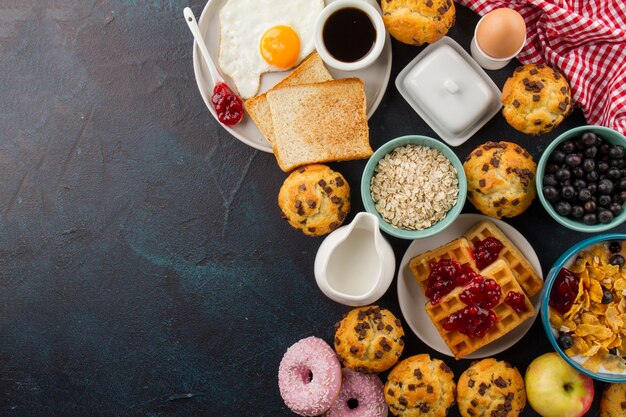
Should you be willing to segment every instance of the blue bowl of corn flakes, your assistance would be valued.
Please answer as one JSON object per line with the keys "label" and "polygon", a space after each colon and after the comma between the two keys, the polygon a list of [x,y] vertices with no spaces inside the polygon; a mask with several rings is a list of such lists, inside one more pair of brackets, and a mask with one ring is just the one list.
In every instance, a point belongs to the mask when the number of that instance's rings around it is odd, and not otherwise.
{"label": "blue bowl of corn flakes", "polygon": [[596,380],[614,383],[626,383],[626,269],[623,261],[626,257],[626,234],[602,234],[582,241],[565,252],[554,264],[547,276],[542,296],[541,318],[548,338],[558,354],[573,367],[582,373]]}

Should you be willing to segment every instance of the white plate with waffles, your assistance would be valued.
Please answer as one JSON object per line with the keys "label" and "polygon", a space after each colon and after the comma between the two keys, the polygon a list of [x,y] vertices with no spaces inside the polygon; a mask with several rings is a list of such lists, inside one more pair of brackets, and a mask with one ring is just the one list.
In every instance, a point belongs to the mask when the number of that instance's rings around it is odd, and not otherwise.
{"label": "white plate with waffles", "polygon": [[[423,342],[436,351],[449,356],[454,356],[430,319],[424,307],[427,300],[409,268],[411,258],[447,243],[465,234],[472,226],[483,220],[488,220],[494,223],[517,247],[535,270],[540,277],[542,277],[541,265],[535,252],[530,244],[521,233],[503,221],[477,214],[461,214],[450,226],[440,233],[429,238],[414,240],[405,253],[399,267],[397,288],[400,307],[405,321],[411,329]],[[530,298],[535,310],[535,315],[522,323],[507,334],[487,345],[464,357],[464,359],[478,359],[493,356],[507,349],[519,341],[527,332],[534,322],[539,312],[541,301],[541,292]]]}
{"label": "white plate with waffles", "polygon": [[[382,100],[390,78],[392,59],[392,54],[390,37],[387,32],[384,48],[377,60],[370,66],[364,69],[350,72],[337,70],[326,66],[335,79],[351,77],[357,77],[363,79],[366,97],[367,117],[371,117]],[[219,70],[218,60],[219,42],[220,31],[219,12],[228,0],[209,0],[206,5],[198,21],[198,25],[207,45],[210,54]],[[272,153],[272,147],[263,136],[247,113],[238,125],[231,127],[220,124],[227,131],[242,142],[252,147],[265,152]],[[193,62],[196,81],[203,99],[210,112],[218,123],[217,115],[210,101],[213,87],[207,67],[201,56],[198,45],[194,41],[193,52]],[[289,71],[262,74],[258,95],[268,90],[290,73]],[[363,0],[369,2],[380,11],[380,7],[375,0]],[[222,74],[232,88],[234,84],[230,79]],[[325,0],[326,5],[336,0]]]}

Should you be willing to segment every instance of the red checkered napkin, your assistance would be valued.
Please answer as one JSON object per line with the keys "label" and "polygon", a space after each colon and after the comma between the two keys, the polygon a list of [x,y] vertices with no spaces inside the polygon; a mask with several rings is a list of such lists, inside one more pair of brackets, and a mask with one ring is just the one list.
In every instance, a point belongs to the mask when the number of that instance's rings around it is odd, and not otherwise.
{"label": "red checkered napkin", "polygon": [[626,134],[626,0],[456,0],[459,4],[467,6],[481,16],[496,8],[505,7],[514,9],[522,15],[527,25],[527,43],[517,59],[524,64],[533,63],[545,63],[562,71],[570,82],[573,98],[582,108],[588,123],[610,127]]}

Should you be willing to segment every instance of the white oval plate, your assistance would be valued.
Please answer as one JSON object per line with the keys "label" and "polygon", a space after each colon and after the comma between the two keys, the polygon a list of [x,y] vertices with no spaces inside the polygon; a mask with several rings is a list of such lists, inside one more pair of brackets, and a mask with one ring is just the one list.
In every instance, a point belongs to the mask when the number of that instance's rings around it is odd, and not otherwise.
{"label": "white oval plate", "polygon": [[[330,73],[336,78],[358,77],[364,81],[367,106],[367,113],[368,119],[375,112],[383,97],[389,81],[392,61],[391,43],[389,34],[387,32],[384,49],[378,59],[370,66],[362,70],[350,72],[342,71],[328,67]],[[200,30],[204,37],[208,49],[218,68],[217,59],[219,48],[219,12],[228,0],[208,0],[198,22]],[[247,113],[238,125],[231,127],[222,125],[228,132],[244,143],[265,152],[272,153],[272,148]],[[205,104],[217,122],[218,118],[210,100],[213,87],[208,70],[197,45],[194,40],[193,53],[193,62],[196,81]],[[268,90],[285,77],[290,72],[276,72],[262,75],[259,94]],[[363,0],[368,1],[380,11],[378,3],[374,0]],[[232,87],[234,84],[228,77],[224,77]],[[325,0],[328,3],[336,0]]]}
{"label": "white oval plate", "polygon": [[[438,352],[450,356],[454,356],[447,346],[426,312],[424,307],[427,300],[423,292],[415,280],[408,266],[411,258],[417,255],[445,244],[461,236],[476,223],[482,220],[491,220],[516,245],[528,260],[539,276],[543,276],[539,260],[531,245],[515,228],[500,220],[477,214],[461,214],[451,225],[440,233],[428,238],[415,240],[408,248],[400,264],[398,274],[398,295],[400,307],[405,320],[415,334],[426,344]],[[531,298],[536,314],[507,334],[467,356],[463,359],[478,359],[493,356],[509,348],[521,339],[527,332],[534,322],[539,312],[541,303],[541,291]]]}

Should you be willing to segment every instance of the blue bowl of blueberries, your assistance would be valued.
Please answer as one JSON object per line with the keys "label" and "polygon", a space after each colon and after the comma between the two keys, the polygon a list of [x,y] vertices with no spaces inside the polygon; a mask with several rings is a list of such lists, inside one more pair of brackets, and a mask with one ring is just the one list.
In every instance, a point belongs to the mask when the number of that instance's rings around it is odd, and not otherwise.
{"label": "blue bowl of blueberries", "polygon": [[564,132],[551,143],[543,153],[539,161],[536,179],[539,198],[546,211],[559,223],[568,228],[582,232],[599,232],[608,230],[626,221],[626,137],[612,129],[600,126],[582,126]]}

